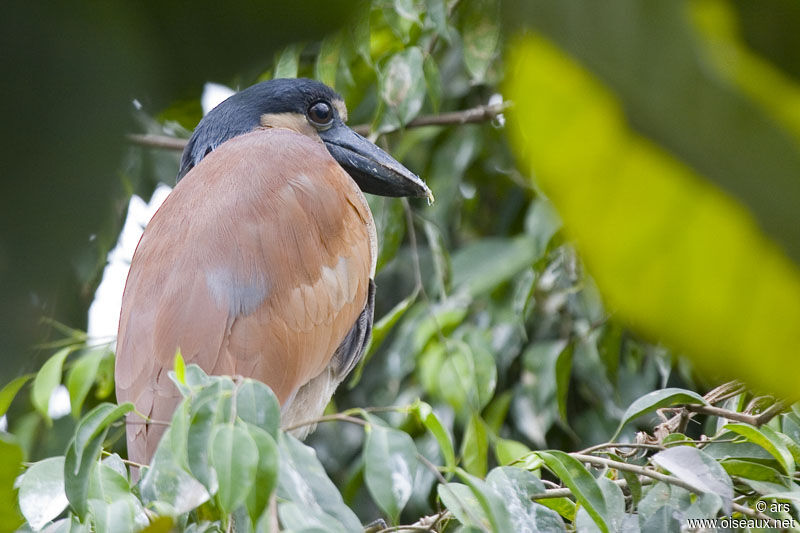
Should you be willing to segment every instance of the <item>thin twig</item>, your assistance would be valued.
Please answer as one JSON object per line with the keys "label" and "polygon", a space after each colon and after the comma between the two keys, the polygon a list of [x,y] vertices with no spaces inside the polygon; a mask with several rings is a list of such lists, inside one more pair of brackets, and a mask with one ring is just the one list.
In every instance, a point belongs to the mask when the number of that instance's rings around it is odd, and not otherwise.
{"label": "thin twig", "polygon": [[338,413],[336,414],[326,415],[310,420],[304,421],[281,429],[287,432],[303,427],[329,421],[339,421],[352,423],[365,426],[369,423],[359,418],[354,417]]}
{"label": "thin twig", "polygon": [[[656,444],[636,443],[624,443],[606,442],[608,443],[603,443],[592,446],[580,451],[581,454],[589,454],[600,450],[612,448],[645,449],[652,450],[664,450],[665,446]],[[684,442],[692,442],[694,441],[688,440]]]}
{"label": "thin twig", "polygon": [[[563,487],[552,489],[547,489],[544,493],[534,494],[529,498],[533,500],[551,499],[558,498],[569,497],[574,495],[571,489]],[[628,482],[624,479],[620,479],[616,480],[610,480],[622,489],[628,488]],[[645,479],[640,481],[641,485],[646,486],[655,483],[655,480],[651,479]]]}
{"label": "thin twig", "polygon": [[128,425],[151,425],[170,426],[172,422],[166,421],[157,420],[149,419],[139,420],[135,419],[126,419],[125,424]]}
{"label": "thin twig", "polygon": [[[139,468],[142,468],[148,465],[135,462],[128,459],[124,459],[118,456],[119,459],[125,464]],[[106,450],[101,450],[101,454],[107,456],[111,456],[114,454],[113,453]]]}
{"label": "thin twig", "polygon": [[[426,115],[418,117],[407,124],[402,128],[397,128],[381,133],[391,133],[400,129],[406,129],[427,126],[442,126],[484,122],[493,119],[502,113],[510,105],[509,101],[495,104],[488,104],[462,110],[432,115]],[[178,151],[182,151],[187,143],[186,139],[154,134],[127,134],[126,139],[132,144],[145,147]],[[361,124],[353,127],[352,129],[362,135],[370,134],[370,124]]]}

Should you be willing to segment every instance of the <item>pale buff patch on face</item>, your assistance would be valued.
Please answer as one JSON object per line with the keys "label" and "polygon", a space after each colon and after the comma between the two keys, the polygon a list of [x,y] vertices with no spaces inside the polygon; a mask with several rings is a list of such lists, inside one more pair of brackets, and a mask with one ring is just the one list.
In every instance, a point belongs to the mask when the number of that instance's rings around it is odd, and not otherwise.
{"label": "pale buff patch on face", "polygon": [[346,123],[348,119],[348,112],[345,103],[341,100],[336,99],[332,103],[336,109],[341,120]]}
{"label": "pale buff patch on face", "polygon": [[[317,129],[312,125],[304,115],[298,113],[287,112],[281,113],[264,114],[260,118],[260,125],[265,128],[281,128],[288,129],[307,136],[318,142],[322,142],[319,137]],[[348,117],[347,109],[343,101],[338,99],[331,102],[340,118],[346,124]]]}
{"label": "pale buff patch on face", "polygon": [[317,142],[322,143],[317,131],[308,121],[305,116],[297,113],[276,113],[274,114],[265,114],[261,116],[260,121],[261,126],[267,128],[281,128],[288,129],[307,136]]}

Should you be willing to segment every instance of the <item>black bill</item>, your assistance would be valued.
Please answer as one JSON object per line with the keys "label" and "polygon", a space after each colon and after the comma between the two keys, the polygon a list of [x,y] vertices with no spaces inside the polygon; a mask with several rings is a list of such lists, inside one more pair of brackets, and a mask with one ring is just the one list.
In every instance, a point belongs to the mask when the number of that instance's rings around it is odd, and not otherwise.
{"label": "black bill", "polygon": [[433,194],[422,180],[380,148],[339,121],[327,130],[318,133],[332,156],[351,176],[362,191],[376,195],[394,197],[426,197],[430,204],[433,200]]}

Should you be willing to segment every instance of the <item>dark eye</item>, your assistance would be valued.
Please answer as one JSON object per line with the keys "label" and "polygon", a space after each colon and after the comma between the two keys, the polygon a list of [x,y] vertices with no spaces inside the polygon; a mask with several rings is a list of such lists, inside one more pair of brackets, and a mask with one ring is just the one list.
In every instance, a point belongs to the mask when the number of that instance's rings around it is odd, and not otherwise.
{"label": "dark eye", "polygon": [[318,101],[310,106],[307,112],[309,120],[318,128],[323,128],[330,125],[334,116],[332,107],[327,101]]}

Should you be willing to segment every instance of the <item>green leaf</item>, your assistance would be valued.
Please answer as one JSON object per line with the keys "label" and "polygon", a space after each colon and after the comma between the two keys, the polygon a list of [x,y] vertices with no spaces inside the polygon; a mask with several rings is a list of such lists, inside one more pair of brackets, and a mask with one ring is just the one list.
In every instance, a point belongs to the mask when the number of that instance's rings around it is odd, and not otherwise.
{"label": "green leaf", "polygon": [[594,522],[602,532],[606,533],[610,532],[610,523],[603,493],[597,481],[585,467],[578,460],[563,452],[553,450],[545,452],[537,452],[547,466],[572,492],[576,499],[589,514]]}
{"label": "green leaf", "polygon": [[257,523],[267,507],[270,497],[276,485],[279,466],[279,453],[277,444],[271,434],[258,426],[246,424],[246,428],[257,447],[258,455],[258,460],[253,488],[249,493],[245,502],[252,523]]}
{"label": "green leaf", "polygon": [[205,486],[209,493],[214,494],[218,491],[218,482],[216,472],[210,465],[210,452],[212,431],[216,422],[227,419],[220,416],[220,404],[223,400],[218,396],[207,396],[192,401],[189,425],[187,431],[186,443],[187,457],[187,465],[191,474]]}
{"label": "green leaf", "polygon": [[340,33],[336,33],[323,39],[318,57],[315,66],[315,78],[331,87],[335,87],[336,83],[336,77],[339,66],[339,57],[343,42],[342,37]]}
{"label": "green leaf", "polygon": [[785,474],[793,475],[795,471],[795,462],[791,453],[777,433],[768,426],[762,426],[758,428],[745,424],[739,423],[726,424],[723,428],[743,436],[749,441],[754,443],[760,446],[768,452],[778,463]]}
{"label": "green leaf", "polygon": [[486,473],[488,465],[488,436],[485,424],[481,418],[479,413],[475,412],[470,418],[464,433],[461,452],[463,465],[467,472],[477,476],[483,477]]}
{"label": "green leaf", "polygon": [[132,403],[127,402],[118,406],[108,403],[99,404],[82,418],[76,427],[74,436],[67,450],[64,463],[64,480],[65,492],[72,508],[82,520],[88,511],[87,503],[90,481],[98,464],[98,459],[110,424],[132,411],[134,407]]}
{"label": "green leaf", "polygon": [[462,30],[464,63],[468,72],[474,81],[483,83],[487,71],[494,57],[498,47],[500,32],[497,9],[498,4],[489,0],[474,0],[465,4],[464,19],[461,26]]}
{"label": "green leaf", "polygon": [[393,0],[393,6],[396,13],[400,16],[415,23],[419,22],[422,7],[420,0]]}
{"label": "green leaf", "polygon": [[497,461],[500,465],[508,465],[516,462],[531,452],[531,450],[524,444],[515,440],[498,438],[495,441],[495,454]]}
{"label": "green leaf", "polygon": [[530,499],[534,495],[544,493],[546,489],[542,481],[528,471],[519,468],[509,467],[499,467],[492,470],[486,478],[486,482],[500,497],[508,509],[513,528],[512,530],[518,532],[530,531],[543,532],[566,532],[564,522],[556,512]]}
{"label": "green leaf", "polygon": [[490,523],[477,498],[469,486],[458,483],[449,483],[437,485],[437,493],[442,503],[456,518],[460,522],[465,526],[477,528],[486,531],[490,527]]}
{"label": "green leaf", "polygon": [[213,381],[211,377],[206,374],[197,364],[191,364],[187,366],[186,365],[184,377],[186,385],[190,388],[200,387],[208,385]]}
{"label": "green leaf", "polygon": [[692,391],[676,388],[667,388],[650,392],[634,401],[626,410],[618,427],[614,435],[610,440],[615,440],[619,435],[625,425],[629,422],[643,415],[664,407],[681,404],[698,404],[702,405],[707,403],[701,396]]}
{"label": "green leaf", "polygon": [[506,390],[497,392],[483,411],[482,415],[490,431],[496,434],[500,432],[506,419],[513,397],[513,390]]}
{"label": "green leaf", "polygon": [[151,523],[137,498],[130,493],[111,502],[95,499],[88,499],[88,508],[93,520],[95,531],[107,533],[133,533],[140,532]]}
{"label": "green leaf", "polygon": [[186,367],[185,362],[182,356],[180,349],[178,349],[175,354],[174,358],[174,362],[173,366],[176,378],[178,383],[182,384],[186,384]]}
{"label": "green leaf", "polygon": [[657,510],[645,521],[641,525],[641,531],[657,531],[665,533],[681,533],[683,530],[683,521],[675,511],[675,509],[665,504]]}
{"label": "green leaf", "polygon": [[[426,351],[426,346],[430,345],[430,350],[445,349],[438,341],[437,333],[454,327],[462,322],[467,315],[469,300],[461,296],[453,296],[442,302],[438,302],[431,305],[425,302],[418,302],[409,310],[405,319],[401,322],[385,357],[392,378],[401,379],[416,369],[421,372],[418,366],[414,367],[417,359],[423,365]],[[439,376],[437,367],[437,374],[429,376],[427,383],[435,383],[434,388],[440,393],[444,391],[438,391]]]}
{"label": "green leaf", "polygon": [[88,495],[88,511],[98,531],[119,531],[130,532],[138,531],[150,524],[143,507],[139,501],[131,492],[126,475],[123,475],[105,461],[93,469],[90,479]]}
{"label": "green leaf", "polygon": [[[288,531],[296,531],[306,533],[350,533],[333,517],[322,512],[319,514],[309,512],[306,506],[293,502],[281,502],[278,507],[278,515],[282,526]],[[362,531],[360,529],[351,531]]]}
{"label": "green leaf", "polygon": [[458,412],[467,407],[478,412],[490,401],[496,385],[497,377],[497,372],[493,356],[476,342],[468,343],[460,341],[453,341],[448,344],[447,355],[441,367],[438,381],[440,393],[449,404]]}
{"label": "green leaf", "polygon": [[511,520],[507,507],[507,502],[486,482],[458,468],[458,473],[462,480],[467,484],[479,503],[493,531],[512,531]]}
{"label": "green leaf", "polygon": [[558,410],[562,421],[567,421],[567,404],[574,348],[574,343],[569,343],[563,351],[557,357],[555,366],[556,392],[558,403]]}
{"label": "green leaf", "polygon": [[[314,450],[287,434],[280,432],[278,443],[281,456],[279,474],[278,497],[281,502],[297,502],[302,513],[296,518],[311,526],[321,519],[327,530],[359,531],[363,528],[358,518],[344,502],[337,488],[331,481],[317,458]],[[285,504],[279,504],[279,514],[283,517],[283,508]],[[296,523],[291,529],[301,529]]]}
{"label": "green leaf", "polygon": [[64,456],[45,459],[30,466],[22,477],[19,490],[19,506],[23,515],[32,529],[37,530],[41,529],[49,522],[59,516],[66,507],[68,502],[64,486]]}
{"label": "green leaf", "polygon": [[368,10],[366,10],[350,28],[351,36],[356,53],[363,59],[366,64],[372,66],[370,35],[370,19]]}
{"label": "green leaf", "polygon": [[556,211],[550,201],[543,197],[536,197],[531,203],[530,207],[525,217],[525,232],[535,240],[537,253],[538,258],[543,256],[547,250],[550,243],[561,227],[561,222]]}
{"label": "green leaf", "polygon": [[211,498],[205,487],[185,470],[173,454],[172,445],[172,432],[174,428],[170,426],[164,434],[157,449],[150,467],[146,472],[140,484],[140,490],[143,502],[151,507],[158,506],[160,514],[176,517],[198,507]]}
{"label": "green leaf", "polygon": [[0,416],[5,415],[11,403],[20,389],[35,375],[31,374],[27,374],[16,378],[4,386],[0,391]]}
{"label": "green leaf", "polygon": [[77,453],[74,438],[68,447],[64,461],[64,489],[72,509],[80,519],[84,520],[89,507],[87,503],[90,481],[99,464],[97,460],[102,450],[102,444],[109,429],[106,427],[93,437],[83,443],[82,453]]}
{"label": "green leaf", "polygon": [[300,54],[302,50],[302,46],[298,44],[290,44],[281,51],[276,60],[274,69],[273,78],[296,78],[298,73]]}
{"label": "green leaf", "polygon": [[38,372],[34,380],[31,392],[31,401],[33,405],[43,418],[50,420],[48,412],[49,401],[53,391],[61,382],[63,364],[65,359],[74,349],[72,346],[61,349],[47,360]]}
{"label": "green leaf", "polygon": [[410,40],[411,29],[419,22],[419,13],[414,4],[416,0],[392,0],[384,4],[383,13],[385,21],[392,31],[400,40],[404,44],[408,44]]}
{"label": "green leaf", "polygon": [[[620,473],[625,481],[626,481],[628,490],[630,493],[634,508],[637,507],[642,496],[642,484],[637,474],[626,470],[619,470],[619,475]],[[611,453],[607,455],[611,459],[622,463],[626,462],[623,458],[615,454]]]}
{"label": "green leaf", "polygon": [[432,56],[427,56],[424,61],[423,66],[428,97],[430,101],[433,112],[438,113],[440,109],[441,102],[443,97],[443,86],[440,72],[435,60]]}
{"label": "green leaf", "polygon": [[[175,457],[181,461],[186,461],[186,465],[193,476],[205,486],[212,495],[218,491],[217,475],[211,465],[210,458],[212,431],[217,423],[233,422],[233,404],[232,399],[235,387],[231,379],[227,378],[216,379],[197,391],[188,405],[188,417],[185,433],[185,453],[181,447],[184,441],[178,437],[178,433],[173,433],[175,442],[173,448]],[[181,431],[184,425],[183,416],[179,416],[181,420],[178,424],[173,423],[174,428]],[[176,412],[173,419],[181,413],[186,406],[182,405]],[[243,410],[248,411],[247,405]],[[246,397],[250,394],[246,392]]]}
{"label": "green leaf", "polygon": [[492,290],[529,266],[541,255],[535,240],[527,236],[522,236],[508,239],[504,238],[486,237],[462,248],[452,256],[453,284],[454,290],[465,289],[471,296],[477,296]]}
{"label": "green leaf", "polygon": [[[370,194],[367,199],[375,221],[378,238],[378,256],[375,270],[379,272],[397,256],[407,230],[404,203],[385,197],[380,197]],[[401,141],[397,146],[393,146],[393,154],[397,160],[403,160],[405,144]],[[402,139],[410,142],[406,136]]]}
{"label": "green leaf", "polygon": [[426,0],[426,7],[425,16],[439,37],[449,42],[450,39],[448,23],[448,17],[447,8],[445,0]]}
{"label": "green leaf", "polygon": [[683,512],[684,516],[688,518],[704,518],[716,516],[722,510],[723,504],[722,498],[719,495],[710,493],[706,493],[697,496],[694,502],[687,508]]}
{"label": "green leaf", "polygon": [[733,485],[731,479],[720,464],[713,458],[704,452],[696,448],[688,446],[676,446],[662,451],[654,455],[650,460],[655,464],[669,471],[675,476],[704,492],[716,494],[722,498],[724,512],[729,515],[733,497]]}
{"label": "green leaf", "polygon": [[102,400],[108,399],[114,393],[115,385],[114,377],[115,367],[115,358],[112,352],[108,352],[106,357],[101,358],[98,368],[95,381],[95,398]]}
{"label": "green leaf", "polygon": [[[610,525],[612,531],[624,531],[624,521],[626,520],[625,507],[625,499],[621,489],[612,481],[605,477],[600,477],[597,481],[606,503],[606,508]],[[593,532],[601,530],[600,529],[584,508],[580,508],[577,513],[575,521],[576,530],[588,532]]]}
{"label": "green leaf", "polygon": [[175,530],[173,529],[175,522],[170,516],[160,516],[155,518],[151,521],[149,526],[143,529],[141,533],[170,533]]}
{"label": "green leaf", "polygon": [[25,456],[21,447],[10,435],[0,433],[0,456],[2,460],[0,464],[0,524],[6,524],[12,527],[21,524],[22,518],[17,507],[18,495],[15,483],[22,469],[22,462]]}
{"label": "green leaf", "polygon": [[454,448],[452,438],[450,434],[445,428],[429,404],[418,399],[412,406],[413,411],[427,430],[431,432],[438,444],[445,461],[445,467],[451,472],[455,470],[456,462]]}
{"label": "green leaf", "polygon": [[565,497],[563,498],[546,498],[539,500],[540,504],[548,508],[553,510],[568,521],[574,521],[576,516],[578,507],[573,501]]}
{"label": "green leaf", "polygon": [[[116,421],[135,409],[133,403],[127,402],[120,405],[116,405],[108,403],[101,403],[94,408],[81,419],[77,425],[73,441],[76,453],[79,458],[84,454],[85,449],[96,436],[108,428],[110,424]],[[76,470],[81,466],[80,458],[75,466]]]}
{"label": "green leaf", "polygon": [[259,381],[251,379],[246,379],[237,386],[235,396],[237,416],[245,422],[252,424],[262,429],[271,435],[273,439],[277,438],[278,431],[280,424],[280,406],[276,396],[269,386]]}
{"label": "green leaf", "polygon": [[379,77],[381,97],[393,112],[403,126],[416,117],[423,105],[426,93],[426,87],[422,51],[417,47],[411,47],[393,55],[383,68]]}
{"label": "green leaf", "polygon": [[256,443],[245,428],[238,424],[224,424],[216,427],[212,433],[210,460],[217,474],[218,486],[216,497],[220,507],[224,511],[230,513],[244,502],[255,482],[257,469],[259,461],[259,453]]}
{"label": "green leaf", "polygon": [[94,471],[89,483],[88,498],[91,499],[101,500],[110,503],[131,494],[130,488],[127,478],[105,463],[101,463]]}
{"label": "green leaf", "polygon": [[754,461],[743,460],[739,459],[726,459],[719,462],[720,464],[730,476],[740,478],[745,482],[754,480],[756,481],[769,482],[786,486],[787,481],[784,475],[774,468]]}
{"label": "green leaf", "polygon": [[82,410],[83,404],[90,390],[94,384],[101,360],[110,353],[106,348],[93,350],[83,355],[76,360],[67,375],[66,384],[69,393],[72,416],[78,419]]}
{"label": "green leaf", "polygon": [[378,506],[396,523],[400,513],[411,496],[418,463],[416,448],[412,439],[407,433],[384,426],[380,421],[371,417],[371,423],[367,430],[363,454],[364,460],[364,480],[369,491]]}
{"label": "green leaf", "polygon": [[434,271],[434,278],[437,283],[437,288],[438,294],[431,295],[432,298],[440,295],[443,299],[449,292],[450,287],[451,271],[450,256],[446,249],[443,236],[440,230],[431,222],[426,219],[423,223],[423,228],[430,250],[433,261]]}

